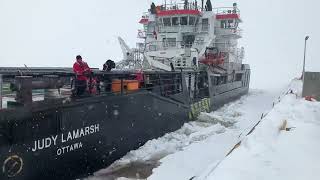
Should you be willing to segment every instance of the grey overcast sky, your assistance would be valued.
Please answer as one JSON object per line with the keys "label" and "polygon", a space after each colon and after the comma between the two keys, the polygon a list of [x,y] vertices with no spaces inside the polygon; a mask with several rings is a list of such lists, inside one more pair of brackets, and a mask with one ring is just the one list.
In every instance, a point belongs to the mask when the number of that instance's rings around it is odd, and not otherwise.
{"label": "grey overcast sky", "polygon": [[[0,66],[21,66],[25,64],[29,66],[72,66],[75,55],[81,54],[92,67],[99,67],[108,58],[119,60],[123,57],[117,40],[117,36],[123,37],[131,47],[136,45],[137,30],[142,27],[137,23],[143,12],[149,8],[150,0],[126,0],[120,1],[106,0],[0,0]],[[304,40],[306,34],[312,36],[308,42],[307,65],[307,70],[320,71],[320,59],[318,58],[320,37],[320,26],[318,22],[319,15],[320,1],[316,0],[303,0],[298,1],[288,0],[237,0],[244,23],[240,26],[244,31],[244,36],[240,43],[246,48],[246,58],[245,62],[251,64],[252,74],[251,88],[278,88],[284,86],[291,79],[300,75],[302,67]],[[234,0],[212,0],[213,6],[231,6]],[[162,3],[164,0],[155,0],[155,3]]]}

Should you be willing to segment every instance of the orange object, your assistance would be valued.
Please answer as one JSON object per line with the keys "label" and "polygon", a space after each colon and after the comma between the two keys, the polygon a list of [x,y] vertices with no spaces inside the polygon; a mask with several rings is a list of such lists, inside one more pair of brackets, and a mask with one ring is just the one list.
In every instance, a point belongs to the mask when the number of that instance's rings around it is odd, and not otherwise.
{"label": "orange object", "polygon": [[126,85],[126,89],[129,91],[132,91],[140,89],[139,88],[139,81],[137,80],[124,80],[124,84]]}
{"label": "orange object", "polygon": [[215,54],[208,54],[203,57],[200,58],[199,62],[203,64],[210,65],[220,65],[224,63],[224,59],[225,57],[224,53],[220,53],[222,52]]}
{"label": "orange object", "polygon": [[[139,89],[139,81],[137,80],[123,80],[123,91],[134,91]],[[121,80],[117,79],[114,79],[112,82],[112,92],[121,92]]]}
{"label": "orange object", "polygon": [[115,80],[112,80],[112,92],[120,92],[121,90],[121,80],[117,79],[113,79]]}

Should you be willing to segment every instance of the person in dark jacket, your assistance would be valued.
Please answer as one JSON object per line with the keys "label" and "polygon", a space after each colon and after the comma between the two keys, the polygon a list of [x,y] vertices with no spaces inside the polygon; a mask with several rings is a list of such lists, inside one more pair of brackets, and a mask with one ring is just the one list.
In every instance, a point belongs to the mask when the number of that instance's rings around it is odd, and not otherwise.
{"label": "person in dark jacket", "polygon": [[[109,59],[109,60],[106,61],[103,65],[103,71],[110,72],[114,67],[115,69],[115,62]],[[111,78],[105,78],[104,81],[105,91],[107,92],[111,92],[111,88],[112,80]]]}
{"label": "person in dark jacket", "polygon": [[207,0],[206,5],[206,11],[212,11],[212,7],[211,0]]}
{"label": "person in dark jacket", "polygon": [[156,14],[156,7],[153,1],[150,8],[151,15],[152,14]]}
{"label": "person in dark jacket", "polygon": [[103,71],[109,71],[107,72],[111,71],[111,69],[115,68],[115,62],[109,59],[109,60],[106,61],[103,65]]}

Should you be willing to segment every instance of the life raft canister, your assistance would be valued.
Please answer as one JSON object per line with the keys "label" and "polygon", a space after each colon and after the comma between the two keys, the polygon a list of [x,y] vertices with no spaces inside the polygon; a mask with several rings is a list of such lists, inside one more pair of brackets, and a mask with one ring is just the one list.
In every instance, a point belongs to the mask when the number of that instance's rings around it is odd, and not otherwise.
{"label": "life raft canister", "polygon": [[199,62],[203,64],[210,65],[220,65],[224,63],[224,59],[225,57],[224,53],[220,52],[221,53],[213,54],[209,53],[206,55],[200,58]]}

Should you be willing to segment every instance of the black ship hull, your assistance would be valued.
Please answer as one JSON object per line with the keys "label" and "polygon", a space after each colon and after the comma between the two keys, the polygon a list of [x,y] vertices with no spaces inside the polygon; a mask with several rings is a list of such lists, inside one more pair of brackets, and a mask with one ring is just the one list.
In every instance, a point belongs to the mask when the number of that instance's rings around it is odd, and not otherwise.
{"label": "black ship hull", "polygon": [[[52,180],[71,179],[91,174],[96,171],[109,165],[130,151],[138,148],[148,141],[179,129],[184,123],[195,119],[200,112],[213,110],[228,102],[238,98],[248,92],[248,78],[238,82],[206,87],[204,94],[197,91],[192,91],[186,80],[178,81],[181,86],[173,93],[164,93],[166,88],[151,88],[132,93],[103,96],[87,97],[72,99],[63,99],[59,101],[44,101],[34,106],[0,110],[0,155],[0,163],[3,167],[0,171],[0,179],[21,180],[28,180],[43,179]],[[189,79],[181,73],[180,79]],[[159,85],[164,83],[159,81]],[[193,92],[195,96],[190,96]]]}

